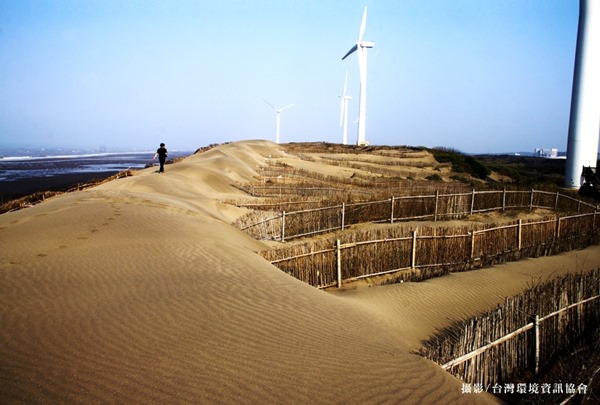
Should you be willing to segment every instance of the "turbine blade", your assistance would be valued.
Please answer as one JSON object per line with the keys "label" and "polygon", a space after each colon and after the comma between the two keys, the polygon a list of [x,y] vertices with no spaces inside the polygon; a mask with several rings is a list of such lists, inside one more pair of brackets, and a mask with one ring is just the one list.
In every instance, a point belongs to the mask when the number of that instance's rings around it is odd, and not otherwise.
{"label": "turbine blade", "polygon": [[343,60],[358,49],[358,45],[354,45],[347,53],[342,59]]}
{"label": "turbine blade", "polygon": [[346,73],[344,85],[342,97],[345,97],[346,96],[347,84],[348,75],[348,71],[346,68]]}
{"label": "turbine blade", "polygon": [[296,104],[291,104],[289,105],[279,109],[279,113],[280,112],[295,105]]}
{"label": "turbine blade", "polygon": [[363,37],[364,32],[366,27],[367,9],[367,7],[365,6],[361,23],[359,34],[358,42],[361,42]]}
{"label": "turbine blade", "polygon": [[273,108],[273,110],[277,111],[277,109],[270,103],[265,99],[263,98],[264,101],[272,108]]}

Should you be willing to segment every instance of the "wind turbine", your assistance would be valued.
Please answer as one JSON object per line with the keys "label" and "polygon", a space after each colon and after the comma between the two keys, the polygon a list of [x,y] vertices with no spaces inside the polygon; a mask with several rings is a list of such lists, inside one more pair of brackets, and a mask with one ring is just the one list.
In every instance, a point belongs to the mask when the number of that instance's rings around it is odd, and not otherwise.
{"label": "wind turbine", "polygon": [[358,123],[358,130],[357,145],[363,145],[368,144],[365,138],[366,108],[367,73],[367,48],[373,48],[375,44],[371,41],[366,41],[362,39],[366,25],[367,7],[365,7],[360,28],[358,40],[342,59],[343,60],[356,51],[358,56],[360,79],[359,112]]}
{"label": "wind turbine", "polygon": [[600,106],[600,60],[598,52],[600,48],[600,3],[596,0],[579,0],[579,9],[578,33],[577,38],[569,125],[565,177],[565,186],[571,188],[579,188],[582,184],[582,169],[587,166],[594,167],[597,176],[600,172],[600,168],[596,167],[598,158],[598,145]]}
{"label": "wind turbine", "polygon": [[263,99],[276,113],[276,143],[278,143],[279,145],[280,139],[280,113],[284,110],[294,106],[294,104],[291,104],[284,107],[280,108],[279,109],[275,107],[265,99],[263,97]]}
{"label": "wind turbine", "polygon": [[343,128],[343,144],[345,145],[347,144],[348,114],[348,101],[352,99],[352,97],[346,95],[348,74],[347,69],[345,79],[342,96],[340,96],[341,100],[340,124]]}

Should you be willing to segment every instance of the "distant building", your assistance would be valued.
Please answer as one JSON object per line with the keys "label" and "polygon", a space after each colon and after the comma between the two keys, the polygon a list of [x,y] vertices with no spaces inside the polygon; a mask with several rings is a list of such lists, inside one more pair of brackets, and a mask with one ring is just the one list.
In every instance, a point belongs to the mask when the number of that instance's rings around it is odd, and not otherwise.
{"label": "distant building", "polygon": [[534,154],[534,156],[538,157],[547,158],[558,158],[558,150],[554,148],[550,149],[544,148],[536,148]]}

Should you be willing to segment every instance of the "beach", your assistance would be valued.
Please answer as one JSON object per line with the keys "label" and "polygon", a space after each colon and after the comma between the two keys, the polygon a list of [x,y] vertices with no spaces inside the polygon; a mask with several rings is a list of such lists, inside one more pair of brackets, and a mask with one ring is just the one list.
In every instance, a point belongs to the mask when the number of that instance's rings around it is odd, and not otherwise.
{"label": "beach", "polygon": [[268,244],[251,238],[230,224],[247,210],[223,202],[248,197],[232,184],[252,181],[258,167],[273,155],[290,159],[278,145],[267,141],[244,141],[220,146],[167,167],[164,175],[151,168],[85,190],[59,195],[30,208],[0,215],[0,395],[3,403],[212,403],[282,404],[330,403],[475,404],[500,403],[491,393],[463,393],[461,381],[415,353],[422,341],[456,321],[481,313],[528,287],[533,281],[600,266],[600,248],[596,246],[551,257],[532,259],[446,276],[420,283],[407,283],[378,287],[363,286],[332,292],[318,290],[285,274],[258,255]]}
{"label": "beach", "polygon": [[[147,165],[156,164],[156,160],[152,160],[153,152],[115,152],[113,153],[91,153],[75,155],[56,155],[38,156],[0,157],[0,203],[43,191],[66,191],[79,185],[101,181],[124,170],[134,170],[143,168]],[[190,155],[193,152],[185,151],[175,151],[170,154],[170,158],[178,158]]]}

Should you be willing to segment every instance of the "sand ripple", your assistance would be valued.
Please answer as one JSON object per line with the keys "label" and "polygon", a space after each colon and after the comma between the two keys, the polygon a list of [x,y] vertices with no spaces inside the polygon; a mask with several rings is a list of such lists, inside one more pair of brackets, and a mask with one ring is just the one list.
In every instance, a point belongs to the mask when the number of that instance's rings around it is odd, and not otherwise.
{"label": "sand ripple", "polygon": [[[171,189],[184,188],[192,168],[183,165],[180,173],[173,167],[162,177],[150,173],[109,183],[95,189],[54,198],[33,208],[0,216],[0,394],[3,403],[410,403],[458,403],[487,402],[490,396],[460,395],[460,382],[430,362],[413,354],[402,336],[386,316],[378,316],[370,307],[310,287],[280,272],[255,253],[264,247],[219,219],[220,213],[206,213],[215,208],[214,202],[204,204],[206,195],[189,196],[189,188],[177,197],[149,189],[173,175]],[[250,161],[237,160],[241,176],[259,160],[255,154]],[[217,169],[221,169],[221,155],[212,154]],[[220,188],[219,184],[210,184],[208,194]],[[260,143],[261,153],[270,148]]]}

